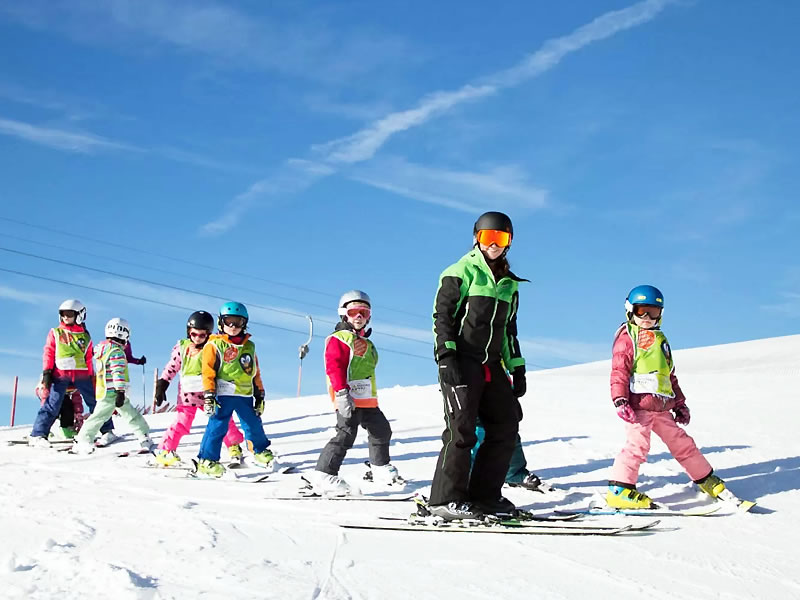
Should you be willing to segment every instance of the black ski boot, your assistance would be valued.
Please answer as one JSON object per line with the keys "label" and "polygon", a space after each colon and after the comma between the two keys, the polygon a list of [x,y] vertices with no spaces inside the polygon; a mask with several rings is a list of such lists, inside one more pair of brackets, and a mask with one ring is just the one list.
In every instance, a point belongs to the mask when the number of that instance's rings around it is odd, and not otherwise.
{"label": "black ski boot", "polygon": [[514,517],[517,513],[517,508],[511,501],[504,497],[501,496],[494,500],[480,500],[475,502],[475,505],[486,514],[494,515],[504,517],[509,516]]}

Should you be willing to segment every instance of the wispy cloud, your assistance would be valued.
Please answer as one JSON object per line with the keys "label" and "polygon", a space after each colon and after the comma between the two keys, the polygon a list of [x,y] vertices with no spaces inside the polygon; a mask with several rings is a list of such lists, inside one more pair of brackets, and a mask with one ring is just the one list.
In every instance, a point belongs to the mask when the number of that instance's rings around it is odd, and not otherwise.
{"label": "wispy cloud", "polygon": [[51,305],[55,299],[53,295],[39,293],[5,286],[0,286],[0,298],[3,298],[36,306],[44,306]]}
{"label": "wispy cloud", "polygon": [[16,357],[20,358],[35,359],[41,359],[41,353],[37,353],[25,351],[20,350],[12,348],[4,348],[0,347],[0,355],[4,355]]}
{"label": "wispy cloud", "polygon": [[0,134],[17,138],[32,143],[63,151],[82,154],[93,154],[103,151],[119,151],[151,154],[163,157],[171,161],[229,172],[255,173],[258,169],[245,165],[217,160],[197,153],[166,146],[150,148],[141,147],[128,143],[112,140],[92,133],[72,131],[36,125],[20,121],[0,118]]}
{"label": "wispy cloud", "polygon": [[600,344],[561,339],[545,338],[534,338],[530,339],[520,339],[520,344],[523,354],[532,365],[548,367],[555,361],[566,361],[571,364],[590,362],[609,358],[611,349],[610,344]]}
{"label": "wispy cloud", "polygon": [[[424,95],[413,108],[390,113],[375,120],[368,126],[350,135],[312,146],[311,151],[322,162],[338,169],[369,160],[395,135],[422,126],[432,119],[442,116],[461,104],[482,100],[536,77],[558,65],[564,57],[591,44],[652,20],[673,0],[645,0],[626,8],[606,13],[567,35],[545,41],[541,48],[512,67],[468,83],[455,90],[434,92]],[[470,210],[468,204],[438,193],[414,189],[397,181],[381,181],[362,174],[360,181],[410,197],[460,210]],[[211,231],[206,225],[202,229],[203,233],[221,233],[233,227],[239,220],[240,215],[234,218],[223,217]],[[545,197],[539,194],[540,202]]]}
{"label": "wispy cloud", "polygon": [[364,32],[340,23],[329,25],[307,5],[300,6],[294,14],[291,7],[282,10],[280,20],[267,17],[262,13],[257,18],[237,10],[226,3],[204,0],[190,2],[125,0],[27,0],[23,2],[0,2],[0,11],[31,28],[59,32],[81,43],[107,45],[139,52],[158,52],[168,47],[210,58],[220,67],[239,67],[265,69],[296,77],[332,83],[341,82],[390,64],[401,68],[416,57],[405,41],[389,32]]}
{"label": "wispy cloud", "polygon": [[779,297],[783,298],[783,301],[774,304],[762,305],[761,309],[771,313],[783,315],[794,318],[800,317],[800,293],[792,292],[783,292],[778,294]]}
{"label": "wispy cloud", "polygon": [[200,231],[201,235],[217,235],[228,231],[237,225],[243,215],[260,199],[266,197],[280,198],[293,195],[311,186],[316,180],[332,174],[333,170],[330,166],[313,161],[298,159],[291,159],[286,161],[282,168],[277,170],[274,176],[257,181],[227,204],[223,212],[222,216],[201,226]]}
{"label": "wispy cloud", "polygon": [[463,103],[482,99],[536,77],[558,65],[564,57],[594,42],[602,40],[651,20],[668,4],[670,0],[646,0],[625,9],[608,12],[565,36],[548,40],[535,52],[513,67],[465,85],[455,91],[440,91],[424,96],[413,109],[392,113],[376,121],[366,128],[351,135],[316,146],[315,150],[324,154],[327,160],[334,163],[353,163],[369,159],[395,134],[417,127]]}
{"label": "wispy cloud", "polygon": [[55,149],[86,154],[101,150],[112,150],[139,151],[136,147],[108,139],[94,134],[83,132],[77,132],[39,126],[19,121],[0,118],[0,135],[7,135]]}
{"label": "wispy cloud", "polygon": [[547,203],[547,191],[530,183],[526,171],[514,165],[497,166],[482,172],[439,169],[410,163],[401,158],[395,158],[375,162],[354,172],[351,178],[362,183],[392,192],[405,197],[470,213],[480,212],[486,208],[487,198],[491,198],[492,206],[522,209],[542,209]]}

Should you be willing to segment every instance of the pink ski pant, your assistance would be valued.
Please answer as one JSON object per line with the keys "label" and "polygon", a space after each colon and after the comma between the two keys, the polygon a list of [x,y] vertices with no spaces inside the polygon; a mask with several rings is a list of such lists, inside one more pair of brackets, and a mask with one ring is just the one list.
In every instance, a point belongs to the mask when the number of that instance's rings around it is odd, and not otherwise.
{"label": "pink ski pant", "polygon": [[[188,405],[180,405],[176,408],[178,413],[177,420],[168,429],[158,449],[170,451],[176,450],[183,436],[190,433],[192,424],[197,412],[203,407]],[[244,440],[244,436],[235,424],[232,417],[228,424],[228,430],[223,440],[225,445],[229,447],[236,444],[241,444]]]}
{"label": "pink ski pant", "polygon": [[702,454],[691,437],[680,427],[675,422],[671,412],[657,412],[642,410],[635,410],[637,421],[633,423],[626,423],[627,442],[615,460],[611,472],[610,480],[636,485],[640,465],[646,461],[650,448],[651,431],[659,436],[674,457],[684,469],[692,480],[700,480],[712,471],[712,467]]}

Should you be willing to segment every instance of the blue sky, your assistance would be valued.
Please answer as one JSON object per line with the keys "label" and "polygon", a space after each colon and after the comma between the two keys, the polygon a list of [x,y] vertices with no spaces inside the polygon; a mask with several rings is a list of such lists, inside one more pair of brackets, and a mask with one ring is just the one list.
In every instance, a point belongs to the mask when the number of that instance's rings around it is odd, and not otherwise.
{"label": "blue sky", "polygon": [[[0,308],[7,321],[0,338],[0,410],[7,411],[11,377],[22,376],[20,418],[32,417],[42,344],[62,299],[77,296],[89,307],[89,328],[97,339],[107,318],[120,315],[131,321],[134,352],[148,355],[148,395],[153,366],[163,367],[191,309],[216,310],[224,298],[248,303],[269,397],[295,394],[299,346],[306,338],[306,313],[315,317],[317,334],[303,368],[303,393],[323,392],[321,338],[331,330],[339,294],[356,286],[369,292],[374,302],[374,340],[381,351],[380,386],[435,383],[429,318],[439,273],[469,249],[474,218],[487,209],[511,214],[516,234],[509,258],[516,273],[532,281],[521,289],[520,336],[531,369],[607,358],[625,296],[633,285],[652,282],[666,294],[665,329],[676,349],[799,333],[800,305],[798,174],[800,50],[793,24],[800,18],[800,4],[786,1],[765,5],[741,1],[578,1],[567,3],[507,2],[487,9],[485,2],[285,3],[101,0],[0,0],[0,269]],[[132,366],[134,394],[141,396],[141,369]]]}

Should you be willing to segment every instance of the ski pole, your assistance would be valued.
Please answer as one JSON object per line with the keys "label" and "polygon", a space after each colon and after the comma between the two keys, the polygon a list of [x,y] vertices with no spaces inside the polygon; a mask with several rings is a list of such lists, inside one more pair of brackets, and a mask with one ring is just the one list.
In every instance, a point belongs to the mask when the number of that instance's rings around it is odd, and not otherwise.
{"label": "ski pole", "polygon": [[143,401],[142,407],[142,411],[146,411],[147,404],[146,399],[145,376],[145,368],[144,364],[141,364],[142,370],[142,382],[143,394],[142,403]]}
{"label": "ski pole", "polygon": [[15,413],[17,393],[18,383],[18,376],[15,376],[14,381],[13,395],[12,398],[10,420],[10,426],[13,427],[15,423]]}
{"label": "ski pole", "polygon": [[309,350],[309,344],[311,343],[313,336],[313,321],[311,315],[305,315],[309,322],[309,337],[307,341],[299,347],[299,357],[300,361],[298,377],[297,396],[299,398],[301,391],[302,369],[303,360]]}

